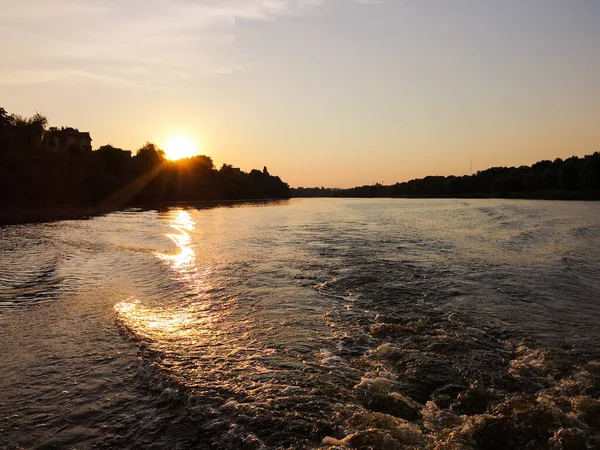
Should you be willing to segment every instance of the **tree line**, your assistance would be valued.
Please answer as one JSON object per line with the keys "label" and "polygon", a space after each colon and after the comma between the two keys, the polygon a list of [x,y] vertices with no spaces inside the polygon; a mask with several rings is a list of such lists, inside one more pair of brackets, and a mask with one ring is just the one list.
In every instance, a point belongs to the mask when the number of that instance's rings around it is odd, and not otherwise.
{"label": "tree line", "polygon": [[509,167],[493,167],[469,176],[429,176],[391,185],[376,184],[344,189],[318,187],[308,188],[301,187],[292,190],[293,196],[298,197],[495,197],[518,198],[567,199],[600,199],[600,153],[596,152],[581,158],[573,156],[564,160],[560,159],[539,161],[531,166]]}
{"label": "tree line", "polygon": [[114,207],[183,201],[203,201],[289,198],[291,194],[290,187],[278,177],[270,174],[266,168],[245,172],[226,163],[219,169],[215,168],[211,158],[203,155],[174,161],[167,160],[163,151],[150,142],[134,153],[107,144],[94,151],[85,151],[72,144],[66,149],[51,149],[46,138],[50,132],[47,128],[48,121],[42,114],[36,114],[29,118],[9,113],[0,107],[0,209],[49,207],[61,205]]}

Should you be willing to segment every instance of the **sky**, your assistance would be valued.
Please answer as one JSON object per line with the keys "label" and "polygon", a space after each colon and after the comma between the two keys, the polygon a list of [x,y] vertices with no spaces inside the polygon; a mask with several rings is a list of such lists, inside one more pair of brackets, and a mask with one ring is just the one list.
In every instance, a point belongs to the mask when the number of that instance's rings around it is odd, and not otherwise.
{"label": "sky", "polygon": [[198,142],[200,153],[211,156],[217,165],[227,162],[245,170],[266,167],[292,186],[348,187],[379,182],[388,184],[429,175],[461,175],[493,166],[515,166],[600,151],[600,0],[51,0],[0,0],[0,106],[13,113],[29,116],[39,112],[47,116],[51,126],[71,126],[91,133],[94,148],[107,144],[134,151],[148,141],[161,145],[174,135],[188,136]]}

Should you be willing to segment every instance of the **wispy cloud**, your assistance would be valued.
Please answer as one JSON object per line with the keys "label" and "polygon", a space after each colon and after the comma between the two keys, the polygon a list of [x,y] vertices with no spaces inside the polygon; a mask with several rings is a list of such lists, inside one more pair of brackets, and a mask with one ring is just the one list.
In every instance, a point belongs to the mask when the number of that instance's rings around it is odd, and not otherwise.
{"label": "wispy cloud", "polygon": [[0,83],[7,84],[89,80],[141,86],[165,85],[199,76],[212,76],[216,74],[228,74],[246,67],[250,64],[248,55],[238,54],[235,48],[235,25],[240,21],[267,21],[289,16],[301,15],[321,4],[326,0],[148,0],[144,1],[94,0],[4,0],[0,6],[0,50],[3,56],[3,63],[0,69]]}

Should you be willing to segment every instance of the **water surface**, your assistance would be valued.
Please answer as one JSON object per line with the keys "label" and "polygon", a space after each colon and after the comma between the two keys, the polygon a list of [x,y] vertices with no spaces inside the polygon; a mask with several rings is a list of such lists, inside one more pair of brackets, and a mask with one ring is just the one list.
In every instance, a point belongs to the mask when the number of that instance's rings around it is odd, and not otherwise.
{"label": "water surface", "polygon": [[312,199],[206,208],[172,208],[160,211],[131,210],[92,219],[0,228],[0,349],[0,447],[10,448],[338,448],[600,448],[600,261],[600,205],[596,203],[493,200],[362,200]]}

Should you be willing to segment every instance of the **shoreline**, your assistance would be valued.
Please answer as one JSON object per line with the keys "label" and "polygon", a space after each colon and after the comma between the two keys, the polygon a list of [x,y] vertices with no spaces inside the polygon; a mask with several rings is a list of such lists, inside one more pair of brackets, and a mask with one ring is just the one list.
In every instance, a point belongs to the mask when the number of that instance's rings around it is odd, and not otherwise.
{"label": "shoreline", "polygon": [[5,226],[29,224],[30,223],[40,223],[67,220],[86,220],[98,216],[118,211],[114,209],[98,208],[89,208],[64,206],[62,207],[50,207],[31,209],[0,210],[0,227]]}
{"label": "shoreline", "polygon": [[188,201],[171,202],[148,204],[130,205],[118,208],[98,207],[61,206],[26,209],[10,209],[0,210],[0,227],[38,223],[46,223],[67,220],[86,220],[96,217],[112,213],[131,209],[152,210],[162,210],[174,207],[203,207],[211,207],[232,205],[244,203],[268,203],[286,201],[290,199],[239,199],[237,200],[222,200]]}
{"label": "shoreline", "polygon": [[[413,195],[397,196],[373,195],[369,196],[351,195],[344,195],[345,188],[340,190],[332,192],[331,195],[292,195],[292,198],[378,198],[401,199],[493,199],[520,200],[536,200],[559,201],[600,201],[600,190],[578,191],[541,191],[519,192],[485,193],[458,194],[440,195]],[[347,189],[352,190],[353,188]]]}
{"label": "shoreline", "polygon": [[347,198],[368,199],[378,198],[401,199],[494,199],[521,200],[572,201],[600,201],[600,191],[547,191],[545,192],[533,192],[528,195],[516,195],[512,193],[506,193],[497,195],[479,194],[444,196],[405,196],[399,197],[377,196],[368,197],[356,196],[293,196],[289,199],[246,199],[224,200],[183,201],[133,205],[118,208],[98,207],[59,206],[30,209],[10,209],[0,210],[0,227],[36,223],[44,223],[67,220],[87,220],[91,218],[129,209],[160,210],[178,206],[185,207],[211,207],[232,205],[246,203],[267,203],[287,201],[295,199],[318,198]]}

